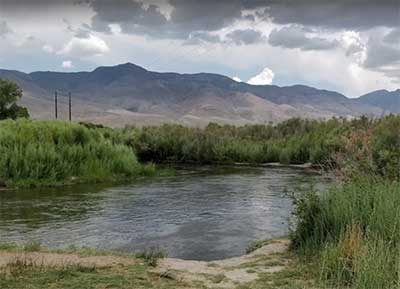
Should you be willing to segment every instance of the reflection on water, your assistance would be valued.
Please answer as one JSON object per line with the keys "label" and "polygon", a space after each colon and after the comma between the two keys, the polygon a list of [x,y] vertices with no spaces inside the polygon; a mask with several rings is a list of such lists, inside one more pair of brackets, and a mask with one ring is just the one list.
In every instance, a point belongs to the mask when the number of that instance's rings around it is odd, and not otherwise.
{"label": "reflection on water", "polygon": [[212,260],[243,254],[250,241],[281,236],[287,234],[291,204],[290,193],[308,187],[310,182],[321,185],[327,182],[318,175],[298,169],[288,168],[213,167],[190,168],[186,167],[178,170],[178,176],[146,180],[130,185],[108,188],[101,186],[90,185],[32,191],[6,192],[0,193],[0,241],[14,241],[21,242],[37,240],[50,247],[64,247],[71,245],[128,251],[136,251],[152,246],[158,246],[166,250],[169,256],[189,259]]}

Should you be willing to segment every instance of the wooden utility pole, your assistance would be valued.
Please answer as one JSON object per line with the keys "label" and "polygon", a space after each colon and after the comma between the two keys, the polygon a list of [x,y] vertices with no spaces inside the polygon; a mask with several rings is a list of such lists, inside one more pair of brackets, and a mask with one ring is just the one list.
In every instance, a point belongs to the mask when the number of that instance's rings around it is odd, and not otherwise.
{"label": "wooden utility pole", "polygon": [[58,100],[58,95],[56,90],[55,93],[55,117],[57,120],[58,116],[58,102],[57,104]]}
{"label": "wooden utility pole", "polygon": [[72,120],[72,118],[71,105],[72,107],[71,103],[72,105],[71,100],[71,92],[68,93],[69,101],[69,119],[70,123]]}

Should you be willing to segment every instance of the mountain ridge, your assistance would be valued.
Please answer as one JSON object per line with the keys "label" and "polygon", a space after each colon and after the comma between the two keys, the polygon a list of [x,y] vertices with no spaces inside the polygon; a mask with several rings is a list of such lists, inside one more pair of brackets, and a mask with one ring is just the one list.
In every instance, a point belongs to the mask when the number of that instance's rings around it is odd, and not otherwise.
{"label": "mountain ridge", "polygon": [[[154,72],[129,62],[113,66],[101,66],[91,71],[73,72],[63,72],[41,71],[25,73],[14,70],[0,70],[0,78],[4,78],[17,82],[26,93],[22,103],[28,106],[34,118],[43,119],[52,118],[51,110],[54,105],[51,101],[56,90],[71,92],[73,96],[73,116],[78,120],[97,122],[112,126],[157,124],[165,122],[175,122],[190,125],[202,126],[211,121],[235,124],[277,122],[293,117],[304,117],[318,119],[324,119],[332,117],[356,117],[362,115],[379,117],[388,109],[375,100],[371,101],[371,96],[363,96],[357,99],[351,99],[337,92],[298,84],[290,86],[262,85],[252,85],[242,82],[238,82],[224,75],[209,73],[182,74],[173,72]],[[61,106],[65,100],[60,99]],[[61,114],[65,108],[61,107]],[[400,102],[398,110],[400,113]]]}

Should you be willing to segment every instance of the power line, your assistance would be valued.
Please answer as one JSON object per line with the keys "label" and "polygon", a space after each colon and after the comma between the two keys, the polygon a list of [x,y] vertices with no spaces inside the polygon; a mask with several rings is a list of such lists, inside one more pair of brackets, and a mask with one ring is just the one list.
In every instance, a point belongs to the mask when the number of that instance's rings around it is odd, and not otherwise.
{"label": "power line", "polygon": [[68,118],[71,123],[72,119],[72,96],[71,92],[65,93],[61,92],[56,90],[54,94],[55,108],[55,119],[58,119],[58,101],[60,96],[63,97],[67,97],[68,99]]}

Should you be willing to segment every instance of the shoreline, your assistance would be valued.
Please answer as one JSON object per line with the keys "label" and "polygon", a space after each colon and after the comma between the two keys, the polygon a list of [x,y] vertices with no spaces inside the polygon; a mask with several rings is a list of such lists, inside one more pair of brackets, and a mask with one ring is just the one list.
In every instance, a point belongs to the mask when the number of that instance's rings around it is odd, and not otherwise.
{"label": "shoreline", "polygon": [[[161,258],[152,266],[144,259],[125,254],[93,251],[88,252],[80,251],[72,252],[54,251],[38,248],[32,248],[32,251],[27,251],[20,247],[0,250],[0,275],[12,269],[15,264],[23,264],[26,268],[20,271],[19,274],[26,274],[25,269],[33,270],[37,268],[42,272],[58,270],[67,270],[78,267],[81,271],[92,270],[99,280],[106,272],[111,271],[137,270],[153,279],[157,277],[158,287],[143,287],[147,288],[251,288],[259,288],[252,286],[264,285],[266,276],[273,283],[281,283],[283,279],[289,278],[293,284],[297,282],[304,283],[302,270],[305,270],[296,260],[289,250],[289,239],[272,239],[251,253],[236,257],[213,261],[204,261],[186,260],[174,258]],[[174,283],[173,287],[164,287],[169,282]],[[134,274],[128,278],[135,278]]]}
{"label": "shoreline", "polygon": [[0,186],[0,193],[12,191],[33,189],[52,188],[60,188],[81,185],[115,184],[116,185],[129,183],[146,178],[155,178],[159,177],[170,176],[170,168],[166,169],[161,167],[164,165],[173,166],[194,166],[199,167],[208,166],[223,167],[221,166],[234,167],[275,168],[291,168],[296,169],[311,170],[318,173],[322,167],[319,165],[310,163],[298,164],[284,164],[275,162],[267,163],[222,163],[202,164],[194,162],[192,163],[188,162],[184,163],[174,162],[169,163],[162,163],[156,164],[156,170],[154,175],[141,175],[131,178],[117,177],[107,178],[103,180],[85,181],[76,177],[72,177],[69,181],[67,180],[50,184],[42,183],[44,184],[39,183],[33,186],[25,187],[26,186],[17,187],[19,186],[14,187]]}

